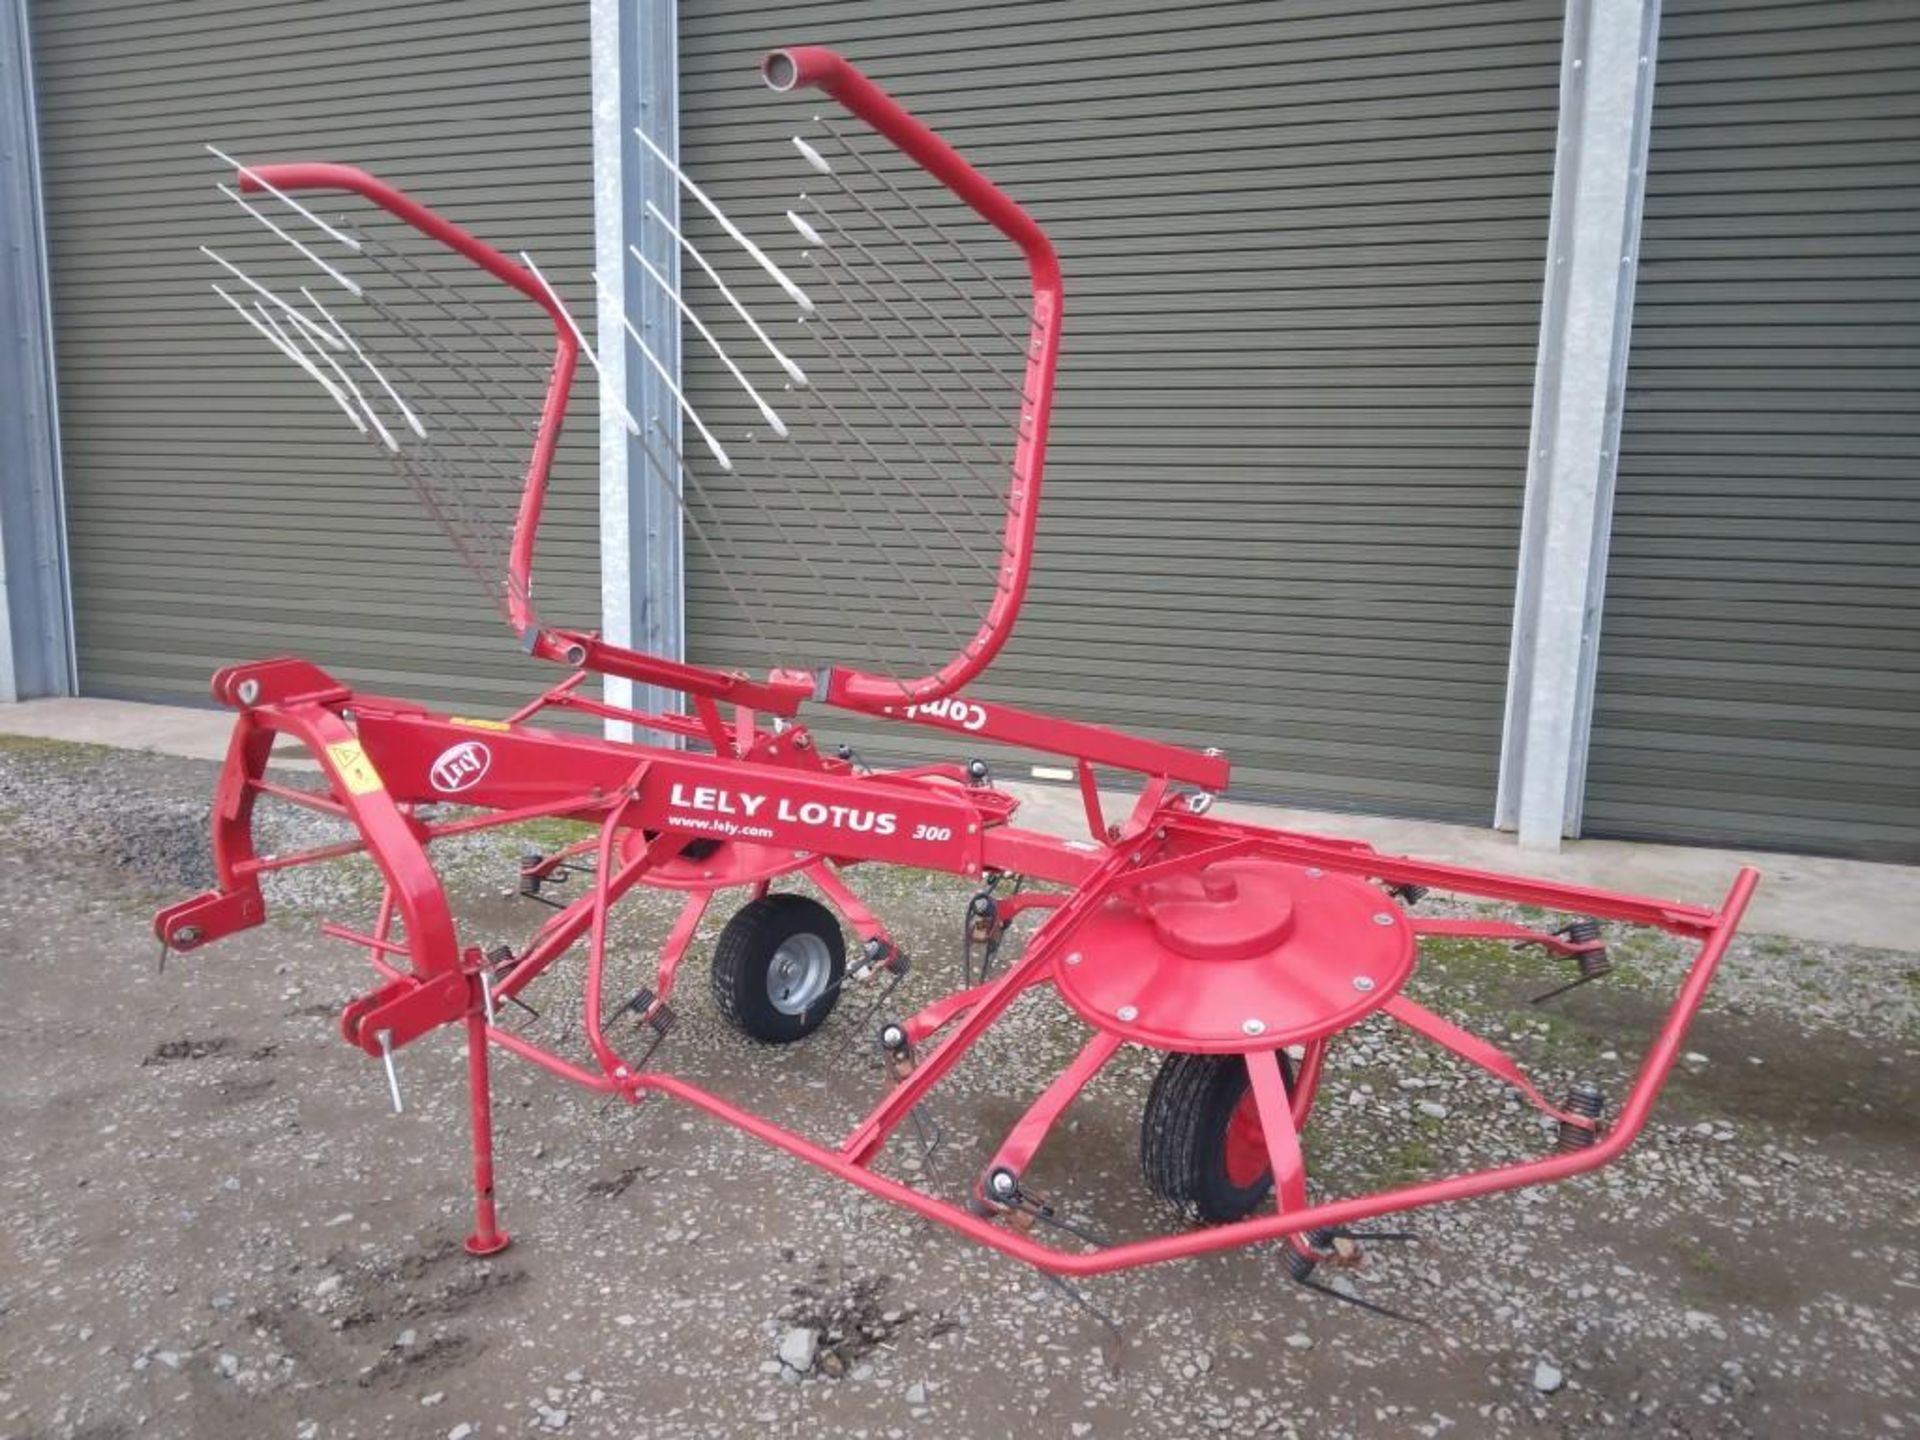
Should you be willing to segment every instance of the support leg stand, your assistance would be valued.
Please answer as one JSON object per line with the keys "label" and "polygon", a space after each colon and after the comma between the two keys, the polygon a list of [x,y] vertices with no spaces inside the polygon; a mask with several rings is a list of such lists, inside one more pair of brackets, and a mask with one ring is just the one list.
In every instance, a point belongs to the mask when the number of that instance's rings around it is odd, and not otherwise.
{"label": "support leg stand", "polygon": [[485,1018],[471,1013],[466,1020],[475,1195],[475,1225],[463,1246],[471,1256],[482,1257],[499,1253],[509,1245],[511,1238],[497,1227],[494,1191],[488,1038]]}

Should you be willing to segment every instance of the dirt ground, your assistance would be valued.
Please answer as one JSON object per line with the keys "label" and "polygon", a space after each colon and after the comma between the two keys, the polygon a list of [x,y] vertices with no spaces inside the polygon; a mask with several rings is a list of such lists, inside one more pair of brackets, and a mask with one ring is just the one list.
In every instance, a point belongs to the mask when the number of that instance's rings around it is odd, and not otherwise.
{"label": "dirt ground", "polygon": [[[735,1435],[940,1436],[1895,1436],[1919,1433],[1920,1269],[1920,957],[1746,936],[1737,946],[1648,1134],[1624,1163],[1576,1183],[1408,1216],[1419,1243],[1377,1247],[1353,1291],[1417,1318],[1386,1320],[1293,1286],[1273,1250],[1244,1251],[1087,1282],[1076,1299],[1027,1270],[830,1181],[691,1112],[657,1103],[612,1110],[505,1057],[496,1061],[501,1203],[514,1246],[489,1262],[464,1256],[466,1136],[460,1055],[450,1035],[428,1037],[399,1056],[408,1113],[392,1115],[379,1069],[337,1039],[338,1006],[372,982],[357,953],[316,933],[320,913],[364,926],[373,892],[354,861],[276,885],[272,923],[157,971],[149,912],[204,883],[209,764],[37,742],[0,742],[0,950],[10,1003],[0,1014],[0,1436],[470,1439],[530,1433],[632,1439]],[[1384,1027],[1366,1026],[1331,1064],[1310,1152],[1326,1194],[1542,1151],[1548,1138],[1500,1089]],[[1617,975],[1544,1008],[1525,1003],[1552,972],[1492,946],[1436,949],[1413,993],[1510,1046],[1549,1093],[1588,1077],[1617,1097],[1681,961],[1669,945],[1619,939]],[[854,1001],[801,1047],[757,1050],[725,1029],[706,990],[707,930],[685,975],[665,1063],[824,1138],[840,1133],[884,1088]],[[887,1168],[954,1196],[1084,1031],[1043,992],[1028,997],[931,1106],[940,1144],[930,1158],[896,1143]],[[1028,1177],[1069,1215],[1118,1238],[1170,1224],[1139,1179],[1138,1120],[1154,1057],[1123,1051]],[[879,870],[856,878],[918,958],[898,1013],[953,984],[962,887]],[[475,942],[519,939],[541,916],[506,897],[521,840],[488,836],[456,844],[447,859]],[[564,1043],[578,968],[541,981],[528,1033]],[[649,897],[619,939],[637,980],[670,912]],[[804,1377],[778,1358],[797,1330],[821,1339]],[[292,820],[275,845],[323,839]]]}

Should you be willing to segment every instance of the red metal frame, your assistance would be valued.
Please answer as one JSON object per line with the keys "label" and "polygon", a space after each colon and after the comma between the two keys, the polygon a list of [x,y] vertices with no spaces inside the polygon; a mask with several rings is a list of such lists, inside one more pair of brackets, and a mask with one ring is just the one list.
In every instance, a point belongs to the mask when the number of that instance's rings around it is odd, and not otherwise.
{"label": "red metal frame", "polygon": [[[502,721],[471,721],[351,690],[306,661],[285,658],[229,667],[213,677],[214,698],[240,711],[211,812],[216,886],[155,916],[162,945],[185,953],[265,920],[262,873],[363,852],[385,881],[372,931],[327,924],[324,932],[364,951],[380,982],[342,1012],[343,1039],[382,1060],[440,1026],[460,1026],[467,1042],[477,1255],[505,1246],[494,1206],[489,1057],[494,1045],[567,1081],[630,1103],[656,1091],[993,1249],[1053,1273],[1086,1275],[1277,1239],[1314,1259],[1313,1232],[1384,1214],[1563,1178],[1614,1160],[1642,1129],[1759,878],[1744,868],[1717,909],[1388,856],[1358,842],[1217,820],[1206,811],[1229,777],[1225,758],[955,695],[990,663],[1017,619],[1030,567],[1061,314],[1059,265],[1040,227],[953,151],[831,51],[797,49],[768,56],[764,73],[776,89],[816,85],[914,159],[1022,248],[1034,283],[1033,326],[999,587],[976,636],[951,662],[910,683],[852,670],[772,673],[764,682],[612,646],[591,635],[537,628],[528,601],[535,530],[578,352],[559,300],[524,268],[362,171],[327,165],[265,166],[241,176],[286,189],[347,189],[380,205],[541,305],[555,322],[556,358],[522,499],[507,583],[510,616],[536,652],[577,671]],[[833,1144],[779,1126],[621,1049],[606,1033],[610,912],[637,885],[686,894],[651,977],[657,1004],[670,996],[700,920],[721,888],[763,895],[778,877],[803,873],[883,955],[892,943],[839,871],[869,861],[996,881],[1017,874],[1051,886],[1000,898],[997,924],[1031,911],[1040,921],[1020,954],[995,977],[943,995],[895,1025],[891,1089]],[[979,1185],[962,1201],[926,1194],[876,1168],[887,1142],[1023,993],[1055,987],[1094,1032],[1008,1133],[984,1175],[1025,1171],[1065,1111],[1125,1043],[1242,1055],[1251,1083],[1233,1134],[1240,1171],[1263,1155],[1276,1180],[1273,1212],[1226,1225],[1077,1250],[1042,1243],[1007,1218],[1007,1193]],[[1696,943],[1696,956],[1620,1110],[1610,1118],[1550,1102],[1508,1054],[1399,992],[1410,950],[1463,937],[1501,940],[1586,959],[1598,945],[1507,921],[1411,917],[1392,896],[1413,885],[1658,929]],[[1563,1153],[1336,1200],[1311,1199],[1302,1147],[1327,1053],[1347,1025],[1378,1012],[1518,1091],[1560,1126]],[[951,764],[872,773],[820,754],[805,725],[779,724],[815,693],[839,708],[1067,754],[1075,759],[1091,838],[1067,840],[1014,825],[1017,801]],[[531,884],[592,857],[591,882],[502,962],[464,945],[429,850],[452,835],[542,817],[591,825],[593,835],[522,872]],[[584,942],[583,1055],[561,1054],[507,1028],[498,1011]],[[259,856],[251,829],[262,796],[350,821],[358,838],[289,856]],[[1250,1017],[1240,1033],[1192,1034],[1179,999],[1219,983],[1252,1005],[1292,1007],[1272,1024]],[[641,713],[578,694],[589,671],[647,681],[687,696],[692,716]],[[1090,971],[1125,964],[1156,1000],[1155,1031],[1136,1027],[1137,1008],[1082,995]],[[664,741],[626,743],[545,729],[535,723],[549,709],[629,721]],[[320,761],[323,792],[267,779],[268,756],[283,735]],[[1094,784],[1096,764],[1137,771],[1146,782],[1129,816],[1109,823]],[[1352,913],[1375,945],[1300,942],[1292,917]],[[1343,965],[1333,990],[1275,988],[1265,967],[1282,964],[1322,981]],[[445,820],[422,808],[451,799],[481,812]],[[1278,1052],[1301,1046],[1290,1094]],[[1081,935],[1122,937],[1104,948],[1076,946]],[[1370,952],[1377,975],[1349,973]]]}
{"label": "red metal frame", "polygon": [[[1721,907],[1708,908],[1383,856],[1358,843],[1224,822],[1192,814],[1184,795],[1163,796],[1143,823],[1098,848],[1012,826],[1009,798],[937,772],[860,774],[828,767],[794,729],[778,755],[731,759],[543,731],[522,723],[495,730],[320,682],[300,693],[243,709],[213,807],[217,888],[158,915],[155,930],[173,950],[188,951],[264,919],[251,836],[253,803],[262,795],[295,798],[263,775],[272,736],[291,735],[322,761],[331,794],[295,800],[339,806],[356,825],[389,887],[374,934],[328,930],[365,949],[385,982],[347,1008],[342,1034],[370,1056],[401,1048],[441,1024],[467,1028],[473,1092],[477,1252],[501,1242],[493,1211],[484,1043],[489,1042],[586,1088],[633,1101],[651,1090],[674,1097],[856,1185],[1014,1257],[1060,1274],[1090,1274],[1347,1225],[1380,1214],[1563,1178],[1617,1158],[1645,1121],[1758,879],[1743,869]],[[1260,1129],[1281,1182],[1273,1215],[1088,1251],[1063,1250],[880,1173],[874,1165],[889,1138],[1024,991],[1051,984],[1084,918],[1163,875],[1248,855],[1345,872],[1385,887],[1408,883],[1441,885],[1455,894],[1547,906],[1655,928],[1698,942],[1700,949],[1619,1113],[1603,1127],[1544,1099],[1510,1056],[1399,994],[1383,1000],[1381,1012],[1522,1092],[1544,1115],[1600,1131],[1588,1148],[1373,1194],[1308,1204],[1297,1138],[1308,1120],[1330,1034],[1309,1040],[1290,1101],[1276,1104],[1276,1046],[1246,1049]],[[670,1073],[633,1066],[606,1037],[601,1022],[609,912],[636,884],[654,883],[689,841],[708,837],[707,811],[683,811],[672,802],[704,789],[706,803],[769,821],[772,850],[799,848],[803,867],[880,934],[821,857],[915,863],[966,875],[1019,872],[1072,889],[1014,897],[1044,917],[1021,957],[991,982],[945,996],[905,1023],[916,1063],[837,1145],[798,1135]],[[552,917],[502,979],[491,979],[478,952],[460,948],[427,849],[437,838],[538,815],[595,821],[597,865],[591,889]],[[590,1057],[584,1063],[550,1051],[485,1018],[584,938],[589,948],[582,1020]],[[1115,1030],[1100,1030],[1009,1133],[993,1162],[1017,1172],[1029,1164],[1065,1109],[1125,1041]],[[431,781],[435,757],[480,735],[493,750],[486,778],[460,798],[499,808],[478,818],[429,823],[413,811],[443,797]],[[712,889],[681,877],[690,899],[662,954],[661,987],[668,988]],[[1549,946],[1550,934],[1502,921],[1413,925],[1447,939],[1465,932]],[[215,689],[224,694],[286,667],[271,662],[221,673]],[[807,835],[801,809],[826,806],[829,840]],[[915,825],[954,831],[951,840],[902,838]],[[285,861],[303,864],[338,852],[332,845]],[[886,815],[897,823],[853,828],[858,819]]]}

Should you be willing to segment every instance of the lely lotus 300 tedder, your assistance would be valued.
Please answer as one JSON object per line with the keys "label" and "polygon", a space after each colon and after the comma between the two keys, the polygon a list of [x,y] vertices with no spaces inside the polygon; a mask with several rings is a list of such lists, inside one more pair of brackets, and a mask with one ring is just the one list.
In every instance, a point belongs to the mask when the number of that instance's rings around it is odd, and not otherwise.
{"label": "lely lotus 300 tedder", "polygon": [[[352,689],[299,658],[232,665],[213,678],[214,696],[239,714],[211,817],[217,886],[156,916],[163,951],[189,953],[264,921],[267,873],[363,852],[385,884],[377,916],[326,930],[363,950],[379,981],[339,1016],[342,1038],[393,1074],[396,1054],[443,1026],[463,1031],[469,1068],[477,1256],[509,1243],[496,1215],[488,1066],[496,1050],[616,1102],[678,1101],[951,1231],[1056,1275],[1085,1275],[1275,1241],[1295,1279],[1356,1258],[1374,1217],[1562,1179],[1616,1160],[1643,1127],[1756,883],[1743,869],[1718,909],[1425,863],[1340,839],[1228,822],[1210,813],[1230,776],[1226,757],[975,697],[971,692],[1011,636],[1029,587],[1063,320],[1063,274],[1039,224],[838,54],[801,47],[767,55],[761,73],[802,133],[769,141],[807,188],[738,224],[675,160],[670,136],[636,135],[674,205],[647,203],[648,240],[619,275],[595,275],[599,353],[534,257],[511,258],[369,174],[334,163],[245,164],[219,152],[241,241],[207,250],[216,294],[400,471],[498,602],[525,650],[568,674],[505,719],[470,720]],[[907,958],[842,876],[857,864],[917,867],[973,883],[947,991],[915,1012],[869,1022],[882,1054],[871,1110],[844,1135],[805,1134],[751,1112],[672,1069],[675,981],[716,895],[744,894],[710,957],[717,1012],[750,1042],[802,1044],[855,984],[886,996]],[[535,607],[536,540],[579,360],[601,370],[600,403],[672,502],[719,646],[764,647],[767,665],[689,663],[545,621]],[[1603,976],[1609,927],[1653,927],[1698,947],[1671,1007],[1617,1105],[1582,1081],[1543,1094],[1509,1054],[1405,993],[1425,944],[1465,937],[1532,947],[1551,986]],[[1324,1195],[1308,1174],[1302,1147],[1329,1056],[1361,1022],[1402,1026],[1513,1091],[1547,1118],[1535,1156],[1371,1193]],[[948,1184],[885,1173],[886,1144],[1023,995],[1091,1033],[976,1172]],[[1025,1178],[1037,1153],[1093,1078],[1128,1045],[1160,1054],[1139,1140],[1145,1178],[1180,1218],[1168,1231],[1112,1244],[1056,1214]],[[554,904],[522,944],[462,932],[432,858],[446,837],[551,818],[586,823],[585,838],[521,862],[519,890]],[[838,713],[877,755],[889,734],[1062,756],[1080,779],[1087,832],[1063,839],[1014,824],[1017,802],[964,747],[949,761],[877,769],[796,719]],[[656,963],[631,976],[610,960],[610,917],[639,886],[686,896]],[[564,957],[584,952],[584,1010],[571,1042],[536,1043],[509,1007]],[[350,838],[299,854],[259,854],[253,814],[268,799],[350,823]],[[1537,924],[1421,913],[1431,892],[1554,913]],[[634,417],[605,375],[615,353],[669,396],[663,413]],[[277,740],[318,761],[320,785],[268,778]],[[684,698],[654,711],[594,695],[595,676]],[[1124,815],[1103,812],[1100,772],[1138,789]],[[618,722],[641,739],[596,738],[560,715]],[[824,632],[842,636],[850,654],[810,654]],[[1000,941],[1030,911],[1024,946]]]}

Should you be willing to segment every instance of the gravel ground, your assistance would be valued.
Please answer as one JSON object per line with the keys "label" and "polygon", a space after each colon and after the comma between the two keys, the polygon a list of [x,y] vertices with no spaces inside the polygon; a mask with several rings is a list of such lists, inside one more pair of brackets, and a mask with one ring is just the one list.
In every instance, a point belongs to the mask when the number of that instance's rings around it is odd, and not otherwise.
{"label": "gravel ground", "polygon": [[[1079,1297],[686,1111],[654,1103],[612,1111],[503,1057],[495,1066],[503,1216],[517,1243],[491,1262],[464,1257],[465,1120],[459,1047],[434,1035],[399,1057],[409,1113],[392,1117],[378,1069],[338,1042],[334,1016],[370,975],[353,951],[316,934],[318,915],[365,924],[375,891],[360,861],[292,873],[272,885],[272,922],[158,972],[146,922],[154,905],[204,885],[210,764],[40,742],[0,741],[0,914],[14,1003],[1,1019],[0,1437],[380,1437],[841,1435],[855,1437],[1051,1435],[1884,1436],[1919,1433],[1920,1125],[1913,1080],[1920,1043],[1920,957],[1745,936],[1735,947],[1649,1133],[1623,1163],[1580,1182],[1411,1216],[1420,1244],[1378,1248],[1353,1290],[1424,1323],[1386,1321],[1292,1287],[1272,1251],[1245,1251],[1088,1282]],[[1541,1152],[1541,1126],[1498,1089],[1386,1026],[1367,1025],[1334,1056],[1308,1148],[1326,1193]],[[1510,1046],[1550,1094],[1583,1077],[1618,1095],[1683,959],[1671,944],[1618,940],[1619,973],[1541,1010],[1525,1003],[1551,972],[1498,946],[1436,946],[1412,993]],[[702,976],[711,927],[684,975],[671,1067],[823,1138],[843,1131],[885,1084],[851,1012],[789,1052],[750,1048],[719,1021]],[[954,1195],[1084,1032],[1046,993],[1034,993],[936,1095],[937,1151],[896,1143],[885,1168]],[[1120,1238],[1168,1225],[1138,1178],[1137,1127],[1153,1057],[1127,1050],[1088,1094],[1028,1176],[1065,1213]],[[901,1012],[951,984],[962,885],[878,869],[854,878],[918,959]],[[521,938],[541,916],[505,897],[524,836],[452,841],[442,856],[472,940]],[[641,895],[617,937],[638,979],[674,902]],[[530,1033],[564,1044],[578,966],[540,981]],[[263,849],[330,839],[327,822],[296,812],[263,823]]]}

